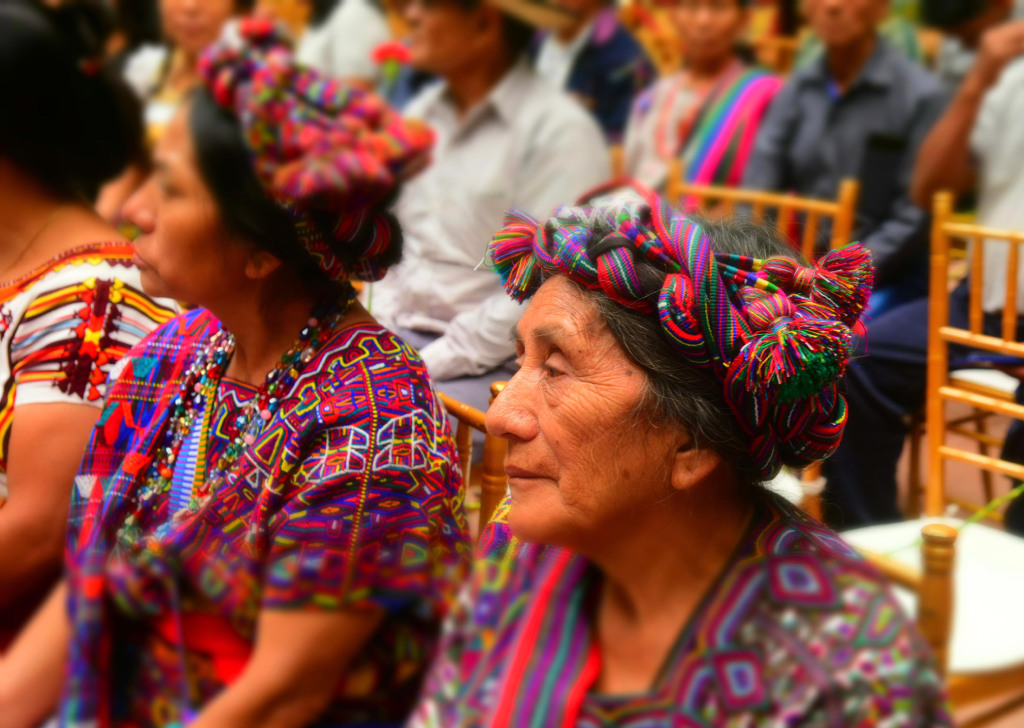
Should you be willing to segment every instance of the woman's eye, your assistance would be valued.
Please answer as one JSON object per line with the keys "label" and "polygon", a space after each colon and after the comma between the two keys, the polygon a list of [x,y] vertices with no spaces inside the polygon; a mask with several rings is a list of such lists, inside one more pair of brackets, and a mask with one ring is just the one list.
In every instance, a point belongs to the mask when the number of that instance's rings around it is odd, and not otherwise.
{"label": "woman's eye", "polygon": [[545,374],[548,378],[551,378],[563,375],[565,373],[557,367],[552,365],[549,363],[545,363],[543,367]]}

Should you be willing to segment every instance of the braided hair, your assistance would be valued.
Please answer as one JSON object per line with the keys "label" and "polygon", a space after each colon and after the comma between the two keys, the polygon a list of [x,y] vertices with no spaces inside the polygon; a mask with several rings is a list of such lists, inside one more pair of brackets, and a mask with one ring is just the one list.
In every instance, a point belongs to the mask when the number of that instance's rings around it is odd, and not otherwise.
{"label": "braided hair", "polygon": [[853,328],[867,300],[873,278],[868,252],[857,244],[826,254],[814,269],[806,266],[776,236],[761,226],[704,222],[674,212],[652,195],[642,203],[620,201],[589,207],[562,207],[543,225],[521,213],[510,213],[490,245],[490,257],[510,297],[523,302],[551,275],[565,275],[590,295],[626,353],[647,372],[656,412],[691,431],[699,445],[714,448],[748,481],[771,480],[783,465],[803,467],[828,457],[838,445],[846,419],[846,405],[837,384],[849,361]]}

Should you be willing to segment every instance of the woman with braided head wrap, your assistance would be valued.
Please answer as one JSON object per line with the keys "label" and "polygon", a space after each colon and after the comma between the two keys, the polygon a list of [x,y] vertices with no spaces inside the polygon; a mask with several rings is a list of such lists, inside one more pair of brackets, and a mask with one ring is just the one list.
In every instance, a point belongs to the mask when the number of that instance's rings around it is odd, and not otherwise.
{"label": "woman with braided head wrap", "polygon": [[926,646],[876,573],[832,532],[760,486],[784,465],[803,466],[828,456],[841,438],[846,406],[836,387],[849,355],[850,333],[870,289],[871,265],[859,245],[828,254],[815,269],[804,267],[767,229],[692,221],[654,201],[561,209],[545,224],[513,214],[491,244],[491,257],[511,297],[530,301],[514,334],[521,367],[487,414],[489,432],[507,439],[510,498],[487,528],[472,588],[451,617],[412,724],[417,727],[501,727],[892,726],[948,726],[941,682]]}
{"label": "woman with braided head wrap", "polygon": [[106,404],[82,464],[72,501],[66,579],[0,666],[0,726],[35,726],[53,706],[62,671],[56,661],[70,653],[60,715],[66,726],[399,726],[407,716],[468,551],[457,460],[445,417],[416,352],[378,325],[355,300],[351,279],[377,280],[401,253],[401,233],[386,207],[400,180],[420,166],[432,140],[426,129],[404,122],[375,97],[322,78],[294,63],[271,26],[252,20],[242,26],[242,43],[217,45],[203,56],[204,85],[181,111],[158,146],[156,177],[129,202],[128,213],[143,232],[134,247],[145,289],[202,306],[160,328],[125,356],[125,365],[113,373]]}

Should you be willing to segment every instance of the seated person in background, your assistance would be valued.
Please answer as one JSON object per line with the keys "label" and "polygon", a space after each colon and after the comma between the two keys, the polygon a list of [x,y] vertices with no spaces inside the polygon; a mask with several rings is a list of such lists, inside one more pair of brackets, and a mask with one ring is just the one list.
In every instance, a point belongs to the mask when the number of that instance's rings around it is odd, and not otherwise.
{"label": "seated person in background", "polygon": [[[506,463],[511,496],[485,531],[472,585],[451,616],[410,728],[785,726],[951,726],[941,678],[928,648],[875,569],[833,532],[761,486],[785,465],[799,467],[828,456],[840,439],[846,410],[837,383],[848,358],[852,325],[862,310],[871,278],[869,256],[859,245],[830,253],[817,269],[801,269],[787,244],[763,227],[731,223],[699,224],[652,200],[653,207],[564,208],[544,224],[519,215],[496,236],[490,253],[511,298],[532,298],[515,331],[521,367],[487,413],[488,432],[508,440]],[[813,326],[822,368],[802,368],[801,338]],[[818,276],[843,277],[842,296],[823,296],[807,286]]]}
{"label": "seated person in background", "polygon": [[431,166],[404,188],[395,209],[407,239],[406,259],[381,282],[370,287],[367,299],[374,315],[417,347],[439,389],[476,407],[486,410],[490,381],[509,377],[509,372],[493,373],[515,354],[507,333],[522,311],[505,297],[494,275],[481,265],[490,235],[500,226],[506,210],[514,208],[546,216],[567,195],[579,195],[607,180],[610,174],[609,154],[597,124],[580,105],[536,75],[524,54],[534,30],[526,21],[549,27],[564,22],[564,10],[531,0],[455,0],[410,0],[405,9],[413,65],[441,76],[443,81],[424,90],[406,110],[406,116],[425,120],[437,134]]}
{"label": "seated person in background", "polygon": [[[886,19],[878,26],[879,34],[894,48],[902,53],[910,60],[921,63],[925,60],[926,48],[922,45],[920,35],[919,0],[888,0],[889,8]],[[800,45],[794,63],[796,69],[816,60],[824,50],[821,39],[812,34],[803,34],[800,39]]]}
{"label": "seated person in background", "polygon": [[923,21],[926,25],[940,29],[946,34],[937,59],[937,73],[953,87],[958,87],[966,78],[974,62],[980,41],[987,31],[1014,19],[1020,21],[1018,33],[1024,38],[1024,0],[922,0],[921,12]]}
{"label": "seated person in background", "polygon": [[[857,178],[861,184],[854,239],[863,242],[871,253],[876,272],[875,289],[869,313],[874,316],[900,302],[927,295],[928,214],[909,198],[910,177],[920,144],[943,109],[947,95],[938,79],[880,39],[876,29],[888,10],[887,0],[806,0],[808,21],[827,49],[819,59],[793,74],[777,97],[762,126],[742,184],[747,188],[798,193],[806,197],[834,199],[844,177]],[[831,231],[822,226],[821,239],[826,241]]]}
{"label": "seated person in background", "polygon": [[615,5],[606,0],[559,0],[559,5],[575,15],[571,22],[544,35],[534,50],[534,62],[537,73],[579,100],[596,118],[610,143],[621,142],[631,105],[638,93],[649,85],[655,76],[655,71],[643,48],[627,29],[618,22]]}
{"label": "seated person in background", "polygon": [[747,0],[677,0],[671,13],[685,52],[685,69],[660,81],[635,101],[627,128],[624,151],[624,174],[653,189],[664,189],[672,160],[682,159],[684,180],[693,183],[736,186],[740,184],[756,133],[781,83],[775,76],[747,65],[737,52],[737,46],[746,31],[748,17]]}
{"label": "seated person in background", "polygon": [[93,434],[73,490],[66,576],[0,664],[0,723],[6,728],[35,728],[58,705],[61,726],[340,728],[345,725],[400,728],[412,707],[449,602],[459,587],[469,552],[457,456],[443,411],[417,353],[373,320],[356,300],[350,277],[373,280],[401,256],[402,234],[388,207],[395,188],[429,150],[431,135],[425,127],[404,121],[377,98],[294,64],[268,22],[243,22],[240,46],[215,45],[202,56],[203,83],[175,116],[157,148],[155,176],[126,204],[127,213],[144,231],[135,244],[146,289],[203,306],[166,324],[133,349],[113,375],[102,419]]}
{"label": "seated person in background", "polygon": [[127,113],[132,93],[108,70],[86,73],[104,51],[77,3],[53,11],[32,0],[5,0],[0,5],[0,215],[0,497],[0,651],[5,649],[60,575],[68,505],[78,465],[91,429],[100,416],[108,375],[125,352],[175,313],[168,302],[156,303],[142,292],[131,244],[94,212],[88,201],[103,182],[115,176],[132,160],[142,140],[138,115]]}
{"label": "seated person in background", "polygon": [[[124,77],[142,102],[148,150],[152,149],[187,93],[199,82],[198,59],[202,51],[217,39],[226,23],[234,17],[248,13],[256,0],[159,0],[159,15],[165,43],[144,45],[125,60]],[[121,209],[125,201],[143,182],[148,174],[148,158],[143,158],[103,189],[97,201],[97,210],[108,220],[119,221]]]}
{"label": "seated person in background", "polygon": [[[1024,229],[1024,45],[1019,25],[1008,24],[989,31],[981,42],[978,58],[948,109],[922,145],[914,172],[912,193],[920,207],[930,206],[935,192],[949,190],[960,193],[977,190],[977,223],[999,228]],[[898,307],[868,323],[867,341],[848,372],[846,383],[851,412],[844,440],[837,454],[825,466],[829,500],[839,508],[832,513],[848,526],[898,520],[902,517],[897,506],[896,466],[908,432],[907,417],[925,405],[929,303],[927,297]],[[983,276],[984,327],[987,334],[1000,335],[1005,294],[1007,254],[1004,247],[986,247]],[[950,296],[950,319],[953,325],[966,327],[968,316],[968,292],[962,284]],[[1004,458],[1024,463],[1024,442],[1016,422],[1005,445]],[[1024,534],[1024,510],[1020,500],[1007,514],[1007,526]],[[1024,311],[1024,274],[1019,289],[1018,309]]]}
{"label": "seated person in background", "polygon": [[375,88],[381,79],[380,66],[373,59],[373,51],[381,44],[391,39],[391,33],[381,0],[314,0],[308,26],[296,46],[296,58],[301,62],[320,71],[326,75],[369,89]]}

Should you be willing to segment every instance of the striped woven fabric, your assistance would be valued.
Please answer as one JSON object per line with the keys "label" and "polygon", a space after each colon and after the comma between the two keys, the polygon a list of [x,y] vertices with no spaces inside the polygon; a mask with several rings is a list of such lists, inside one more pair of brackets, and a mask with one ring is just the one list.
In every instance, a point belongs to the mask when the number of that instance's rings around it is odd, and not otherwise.
{"label": "striped woven fabric", "polygon": [[708,100],[706,108],[697,126],[686,143],[682,153],[683,177],[689,183],[713,185],[736,186],[740,184],[761,122],[772,101],[782,85],[781,79],[761,69],[745,69],[723,86],[712,99]]}
{"label": "striped woven fabric", "polygon": [[506,502],[484,534],[471,589],[450,619],[411,728],[713,728],[726,726],[854,728],[885,726],[951,726],[942,681],[927,647],[878,574],[835,534],[777,497],[765,494],[744,540],[694,612],[649,691],[620,697],[595,693],[601,651],[594,638],[593,602],[602,581],[599,570],[565,549],[519,543],[509,532]]}

